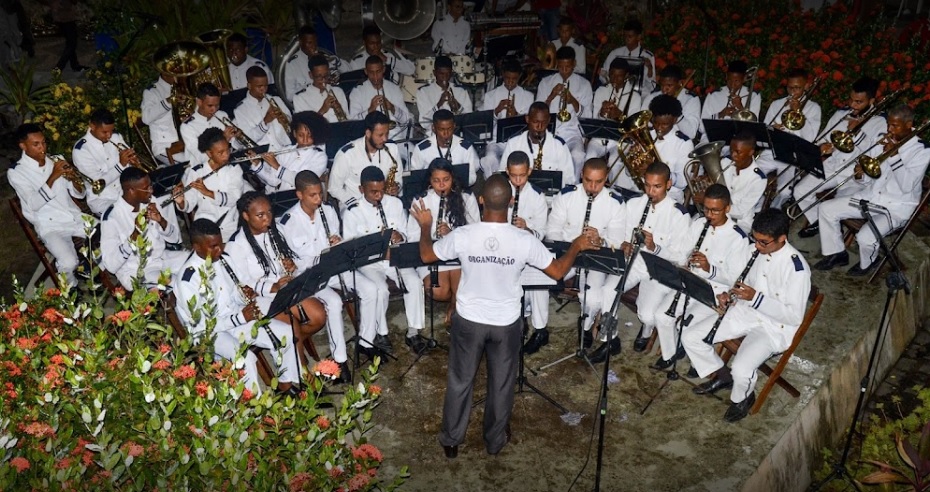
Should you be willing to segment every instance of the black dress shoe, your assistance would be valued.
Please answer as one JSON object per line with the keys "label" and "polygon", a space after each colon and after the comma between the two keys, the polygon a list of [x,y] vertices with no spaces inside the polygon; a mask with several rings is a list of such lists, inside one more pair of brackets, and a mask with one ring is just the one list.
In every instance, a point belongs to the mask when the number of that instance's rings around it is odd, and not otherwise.
{"label": "black dress shoe", "polygon": [[579,331],[581,332],[582,340],[582,348],[586,349],[590,348],[593,344],[593,330],[583,330],[579,326]]}
{"label": "black dress shoe", "polygon": [[847,274],[854,277],[859,277],[867,275],[872,272],[877,265],[878,261],[873,261],[869,266],[863,269],[858,263],[856,264],[847,271]]}
{"label": "black dress shoe", "polygon": [[387,363],[389,359],[385,356],[384,351],[377,347],[369,347],[359,346],[358,349],[359,353],[367,357],[371,361],[373,361],[375,357],[380,357],[382,364]]}
{"label": "black dress shoe", "polygon": [[444,444],[443,449],[446,457],[450,459],[453,459],[457,457],[458,453],[458,445],[450,446],[445,446]]}
{"label": "black dress shoe", "polygon": [[798,232],[798,236],[801,238],[808,238],[813,237],[819,234],[819,222],[815,222],[809,225]]}
{"label": "black dress shoe", "polygon": [[650,337],[637,337],[633,344],[633,350],[636,352],[642,352],[646,350]]}
{"label": "black dress shoe", "polygon": [[419,334],[415,334],[417,335],[405,337],[405,341],[406,345],[412,349],[414,353],[419,354],[423,352],[428,349],[428,344],[426,339]]}
{"label": "black dress shoe", "polygon": [[532,354],[538,352],[541,348],[549,343],[549,331],[545,328],[540,329],[536,329],[525,344],[523,348],[525,354]]}
{"label": "black dress shoe", "polygon": [[686,374],[686,377],[691,378],[697,378],[700,376],[699,375],[694,367],[692,366],[688,371]]}
{"label": "black dress shoe", "polygon": [[732,378],[719,378],[719,377],[703,383],[692,389],[693,393],[698,395],[713,394],[720,390],[724,389],[731,388],[733,384]]}
{"label": "black dress shoe", "polygon": [[814,265],[814,269],[822,271],[828,271],[837,266],[846,266],[849,262],[849,256],[847,252],[844,251],[836,254],[826,256]]}
{"label": "black dress shoe", "polygon": [[672,358],[667,360],[660,356],[656,362],[653,367],[657,369],[662,370],[666,369],[672,366],[674,362],[683,358],[686,354],[685,350],[682,347],[674,354]]}
{"label": "black dress shoe", "polygon": [[755,395],[753,391],[747,398],[740,402],[731,404],[725,413],[724,420],[728,422],[736,422],[746,417],[755,402]]}
{"label": "black dress shoe", "polygon": [[340,371],[340,375],[334,380],[334,384],[344,384],[349,383],[352,379],[352,374],[347,361],[339,362]]}
{"label": "black dress shoe", "polygon": [[386,352],[390,352],[393,350],[393,346],[390,340],[387,335],[383,335],[377,334],[373,341],[373,345]]}
{"label": "black dress shoe", "polygon": [[621,350],[621,342],[619,338],[615,338],[607,342],[602,343],[589,357],[589,361],[594,364],[600,363],[606,361],[608,354],[613,356],[619,354]]}

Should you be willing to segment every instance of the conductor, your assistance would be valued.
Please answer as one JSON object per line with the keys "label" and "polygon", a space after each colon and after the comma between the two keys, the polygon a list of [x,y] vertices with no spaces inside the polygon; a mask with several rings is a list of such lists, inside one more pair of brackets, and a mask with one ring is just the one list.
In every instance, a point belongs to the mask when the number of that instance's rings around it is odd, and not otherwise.
{"label": "conductor", "polygon": [[481,222],[457,228],[435,243],[431,243],[432,212],[421,202],[413,204],[411,213],[421,228],[419,247],[422,260],[427,263],[443,260],[458,259],[462,266],[462,274],[452,321],[447,386],[444,404],[440,441],[448,458],[456,458],[459,444],[464,441],[470,413],[475,375],[482,356],[487,353],[487,399],[485,405],[483,432],[487,453],[497,455],[511,437],[509,422],[512,411],[521,339],[520,299],[522,294],[519,280],[522,269],[528,265],[538,268],[554,279],[562,278],[569,270],[580,251],[598,249],[598,245],[585,235],[577,237],[566,254],[554,260],[548,250],[532,233],[512,226],[509,221],[508,208],[512,199],[512,191],[507,178],[500,174],[489,177],[479,198],[483,208]]}

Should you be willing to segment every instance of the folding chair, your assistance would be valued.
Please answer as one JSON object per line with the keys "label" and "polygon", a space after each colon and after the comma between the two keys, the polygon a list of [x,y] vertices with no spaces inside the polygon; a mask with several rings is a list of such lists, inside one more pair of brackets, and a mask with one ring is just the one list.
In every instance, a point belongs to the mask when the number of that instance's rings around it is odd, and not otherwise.
{"label": "folding chair", "polygon": [[35,283],[35,287],[38,288],[49,278],[53,278],[53,282],[57,282],[58,273],[53,261],[49,257],[48,251],[38,236],[33,226],[25,217],[22,211],[20,199],[16,196],[8,200],[11,209],[15,217],[44,268],[43,271]]}
{"label": "folding chair", "polygon": [[[770,367],[766,361],[758,367],[768,378],[760,390],[754,405],[750,410],[750,414],[756,414],[762,407],[772,389],[776,384],[781,387],[794,398],[798,398],[801,394],[798,390],[784,379],[781,375],[785,367],[816,316],[824,300],[824,294],[812,285],[808,300],[811,303],[806,312],[802,322],[794,337],[792,342],[788,349],[781,353],[774,368]],[[738,352],[742,339],[727,340],[721,343],[724,352],[723,359],[726,364],[732,356]]]}

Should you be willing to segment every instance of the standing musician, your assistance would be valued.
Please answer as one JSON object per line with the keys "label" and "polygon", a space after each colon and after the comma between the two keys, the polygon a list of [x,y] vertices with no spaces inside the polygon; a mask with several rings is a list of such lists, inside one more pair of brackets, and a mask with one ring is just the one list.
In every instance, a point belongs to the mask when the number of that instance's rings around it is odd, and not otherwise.
{"label": "standing musician", "polygon": [[[756,143],[755,136],[747,131],[741,131],[734,135],[729,143],[730,155],[722,158],[721,163],[724,179],[731,195],[730,217],[745,230],[750,229],[754,215],[760,208],[767,181],[766,175],[760,170],[755,161]],[[698,203],[703,202],[698,195]]]}
{"label": "standing musician", "polygon": [[[189,257],[181,270],[175,274],[173,282],[177,290],[177,313],[181,321],[195,341],[204,336],[208,317],[204,313],[206,297],[202,295],[202,288],[209,288],[213,290],[215,302],[214,353],[223,358],[236,363],[242,351],[242,346],[255,346],[276,352],[275,360],[280,361],[279,390],[297,396],[300,378],[300,367],[296,357],[296,350],[289,319],[272,318],[266,328],[255,330],[253,324],[262,316],[255,292],[246,285],[239,283],[237,272],[230,264],[232,260],[224,252],[224,243],[219,228],[213,221],[206,219],[195,219],[191,225],[190,234],[194,253]],[[257,393],[261,392],[256,355],[246,350],[244,383],[246,388]],[[212,275],[208,275],[206,263],[208,259],[212,262]],[[193,310],[188,304],[193,300]]]}
{"label": "standing musician", "polygon": [[399,140],[406,136],[407,127],[413,118],[406,107],[401,90],[395,83],[384,79],[384,63],[382,59],[376,56],[369,56],[365,65],[365,72],[367,80],[353,89],[349,97],[349,119],[361,120],[373,112],[380,112],[386,115],[393,123],[390,135],[390,139]]}
{"label": "standing musician", "polygon": [[173,193],[182,195],[176,200],[177,207],[184,213],[194,213],[195,218],[206,218],[217,223],[221,229],[224,239],[230,237],[238,226],[238,215],[235,209],[235,204],[244,191],[245,184],[241,167],[235,164],[229,165],[230,145],[223,131],[216,128],[208,128],[199,136],[197,149],[208,157],[207,162],[188,167],[182,179],[184,186],[177,184]]}
{"label": "standing musician", "polygon": [[91,180],[103,180],[106,186],[100,194],[90,192],[86,193],[87,203],[93,213],[98,216],[102,213],[119,198],[121,190],[119,182],[120,173],[136,160],[135,152],[129,146],[122,150],[118,146],[126,146],[125,141],[120,134],[115,132],[115,117],[108,109],[97,109],[91,113],[88,132],[73,146],[72,157],[74,167]]}
{"label": "standing musician", "polygon": [[[293,99],[295,104],[295,112],[304,110],[296,108],[296,100],[294,96],[313,82],[313,65],[308,62],[311,57],[318,55],[317,35],[312,26],[304,25],[297,30],[299,50],[285,61],[285,78],[284,82],[287,95]],[[329,71],[328,64],[326,72],[328,77]]]}
{"label": "standing musician", "polygon": [[242,33],[233,33],[226,41],[226,51],[228,58],[228,68],[233,90],[241,89],[246,87],[248,83],[248,71],[253,67],[257,67],[263,70],[266,74],[267,80],[266,86],[269,84],[274,84],[274,79],[270,68],[262,61],[248,54],[248,40]]}
{"label": "standing musician", "polygon": [[682,117],[677,123],[679,130],[686,134],[689,138],[698,138],[701,127],[701,100],[697,95],[685,88],[683,84],[685,76],[683,71],[678,65],[668,65],[658,72],[658,87],[651,93],[644,96],[642,107],[649,107],[651,100],[661,94],[677,98],[682,106]]}
{"label": "standing musician", "polygon": [[464,17],[464,0],[449,0],[447,7],[447,15],[435,21],[431,29],[432,49],[434,53],[466,54],[467,48],[471,40],[471,25]]}
{"label": "standing musician", "polygon": [[293,94],[294,112],[313,111],[322,115],[330,122],[337,122],[346,120],[348,116],[349,105],[346,95],[340,87],[328,84],[330,71],[328,63],[325,57],[319,55],[315,55],[309,58],[309,75],[312,81],[312,85],[308,85]]}
{"label": "standing musician", "polygon": [[618,57],[629,58],[638,58],[643,60],[643,70],[641,78],[647,84],[643,90],[650,92],[655,84],[655,57],[652,52],[644,48],[642,44],[643,34],[643,25],[639,20],[631,19],[624,24],[623,29],[624,45],[612,50],[607,56],[601,68],[600,78],[602,82],[607,82],[607,72],[613,60]]}
{"label": "standing musician", "polygon": [[[582,234],[601,246],[615,248],[622,244],[625,225],[623,198],[605,186],[607,179],[607,163],[602,159],[589,159],[582,170],[581,186],[573,185],[567,186],[555,197],[548,220],[546,238],[551,241],[565,241]],[[594,340],[590,331],[596,317],[604,307],[609,306],[613,296],[608,299],[603,297],[603,287],[609,283],[607,273],[588,271],[581,274],[578,282],[583,308],[581,327],[584,331],[584,348],[590,347]]]}
{"label": "standing musician", "polygon": [[[704,191],[703,202],[704,218],[691,222],[683,243],[692,247],[685,266],[692,272],[708,281],[716,294],[727,292],[749,259],[751,246],[746,233],[728,216],[731,202],[728,188],[720,184],[713,184]],[[659,369],[666,369],[685,355],[683,349],[675,350],[678,340],[676,327],[679,317],[686,314],[689,319],[685,322],[685,329],[717,315],[716,311],[698,302],[688,302],[685,313],[685,298],[677,292],[667,292],[658,307],[669,306],[663,314],[657,314],[655,322],[662,354],[654,365]]]}
{"label": "standing musician", "polygon": [[593,96],[590,84],[585,78],[580,75],[573,73],[575,65],[575,54],[573,48],[565,46],[559,49],[556,53],[557,72],[542,79],[539,83],[536,95],[536,100],[545,103],[551,113],[556,113],[562,115],[556,123],[555,134],[564,140],[571,153],[576,179],[585,160],[584,140],[579,121],[579,117],[591,117]]}
{"label": "standing musician", "polygon": [[[295,182],[298,202],[280,217],[278,226],[282,234],[299,258],[296,262],[299,272],[318,264],[321,252],[341,242],[341,222],[338,214],[333,207],[323,202],[323,188],[321,180],[314,172],[305,170],[297,174]],[[331,278],[328,286],[332,289],[343,289],[344,295],[349,296],[348,290],[354,290],[359,297],[359,323],[361,333],[376,334],[379,313],[377,309],[378,294],[376,285],[362,275],[347,273]],[[340,379],[347,381],[351,380],[351,374],[348,367],[345,340],[343,331],[337,327],[342,324],[342,314],[335,309],[342,307],[341,301],[332,303],[321,297],[325,302],[329,322],[330,349],[335,361],[340,362],[341,370]]]}
{"label": "standing musician", "polygon": [[526,116],[527,130],[511,138],[505,146],[501,161],[504,165],[497,171],[505,171],[510,154],[517,151],[521,151],[527,154],[532,160],[533,169],[549,170],[562,172],[562,182],[565,186],[576,183],[577,180],[568,147],[560,137],[554,135],[547,129],[550,117],[549,108],[545,103],[537,101],[532,104]]}
{"label": "standing musician", "polygon": [[[101,235],[100,248],[103,268],[112,273],[127,290],[139,288],[149,289],[157,286],[161,272],[166,269],[177,273],[190,253],[182,248],[180,228],[173,207],[163,207],[154,200],[151,178],[139,168],[131,167],[123,171],[119,179],[123,194],[103,215],[101,223]],[[138,271],[141,261],[141,253],[131,245],[141,233],[137,220],[140,214],[144,214],[146,223],[145,236],[149,245],[141,278]]]}
{"label": "standing musician", "polygon": [[346,207],[350,198],[361,199],[360,176],[362,170],[370,166],[378,167],[386,176],[394,172],[396,185],[391,189],[386,189],[385,192],[395,197],[401,195],[400,175],[403,171],[397,145],[387,139],[390,121],[382,112],[376,111],[364,116],[366,127],[364,136],[345,145],[336,153],[330,175],[328,192]]}
{"label": "standing musician", "polygon": [[[859,164],[855,164],[855,180],[864,182],[864,186],[850,187],[856,190],[852,197],[886,208],[891,216],[878,212],[871,213],[882,237],[890,231],[903,225],[914,211],[921,197],[922,189],[921,182],[930,161],[930,147],[913,133],[914,109],[902,104],[888,111],[887,132],[878,143],[867,155],[873,158],[890,153],[881,164],[881,177],[874,179],[865,176]],[[850,195],[825,201],[820,207],[819,213],[821,229],[821,252],[823,259],[813,266],[819,270],[829,270],[835,267],[848,264],[849,256],[845,249],[840,221],[849,218],[864,218],[859,208],[850,204]],[[863,226],[856,235],[859,251],[859,263],[850,268],[848,273],[853,276],[867,275],[876,265],[879,252],[879,238],[875,238],[871,227]]]}
{"label": "standing musician", "polygon": [[[511,225],[529,232],[539,239],[543,239],[546,235],[548,219],[548,204],[541,190],[534,187],[528,180],[532,171],[528,155],[520,150],[509,155],[506,171],[514,199],[508,209],[508,215]],[[548,290],[527,290],[525,294],[525,300],[534,330],[524,347],[524,353],[529,354],[537,352],[540,348],[548,344],[549,294]],[[521,279],[525,285],[529,282],[533,282],[539,269],[526,269]]]}
{"label": "standing musician", "polygon": [[21,203],[23,215],[34,227],[39,238],[55,259],[58,272],[64,275],[66,283],[72,287],[77,284],[75,272],[79,265],[79,258],[72,238],[85,238],[82,213],[72,198],[80,199],[91,192],[89,183],[76,184],[73,169],[65,159],[53,160],[48,157],[46,140],[41,127],[33,123],[19,125],[14,134],[22,153],[19,159],[11,164],[6,175]]}
{"label": "standing musician", "polygon": [[[508,118],[527,114],[534,99],[534,94],[528,91],[518,84],[522,73],[522,67],[514,59],[508,59],[501,64],[502,84],[485,94],[480,109],[482,111],[493,110],[493,133],[495,140],[497,136],[497,121],[502,118]],[[480,158],[481,168],[485,177],[499,171],[501,158],[506,142],[493,141],[487,145],[484,156]]]}
{"label": "standing musician", "polygon": [[[628,200],[624,205],[622,220],[626,228],[621,238],[633,238],[620,244],[628,258],[633,250],[638,228],[642,231],[643,241],[641,252],[645,254],[653,254],[677,264],[683,264],[689,247],[685,238],[690,225],[690,218],[685,207],[668,197],[668,190],[672,187],[669,167],[662,162],[654,162],[648,166],[644,173],[645,195]],[[631,271],[624,288],[624,293],[639,284],[639,293],[637,297],[637,315],[642,324],[642,328],[633,345],[634,351],[641,352],[645,350],[658,316],[666,306],[661,303],[669,290],[650,278],[644,261],[640,254],[630,267]],[[602,345],[589,357],[592,363],[604,362],[608,353],[615,356],[620,350],[620,339],[615,337],[607,342],[607,333],[601,333]],[[600,294],[606,308],[610,305],[620,280],[619,276],[609,276]]]}
{"label": "standing musician", "polygon": [[558,26],[558,37],[550,41],[556,51],[565,45],[575,50],[575,65],[574,72],[585,77],[586,65],[586,57],[584,44],[579,42],[573,37],[575,29],[575,24],[571,17],[563,16],[560,20]]}
{"label": "standing musician", "polygon": [[[887,131],[887,124],[885,118],[880,116],[864,120],[860,117],[873,106],[880,81],[867,77],[863,77],[852,83],[848,107],[837,110],[827,123],[820,139],[813,143],[820,144],[821,152],[825,157],[823,164],[825,176],[829,177],[841,169],[844,170],[821,186],[821,191],[825,192],[853,174],[853,166],[843,167],[848,161],[864,152],[880,139],[881,135]],[[793,195],[798,199],[797,205],[802,209],[807,209],[804,214],[809,224],[798,232],[800,238],[813,237],[819,233],[819,204],[815,193],[800,200],[824,180],[808,174],[796,184]],[[861,127],[856,137],[854,149],[848,154],[834,147],[830,140],[831,129],[842,131],[852,131]],[[856,191],[854,187],[836,190],[839,196],[847,196]]]}
{"label": "standing musician", "polygon": [[528,265],[540,269],[552,278],[559,279],[567,273],[579,252],[597,248],[600,244],[587,235],[577,236],[568,252],[560,258],[553,260],[551,254],[537,238],[510,225],[507,214],[508,205],[511,201],[511,189],[505,177],[489,176],[480,199],[484,209],[481,222],[457,229],[434,244],[428,239],[432,222],[431,212],[422,203],[414,205],[412,212],[420,227],[420,254],[424,262],[458,259],[462,262],[462,279],[452,323],[447,387],[440,440],[447,458],[455,458],[466,433],[472,401],[472,390],[479,363],[486,352],[488,368],[487,399],[485,405],[484,438],[487,451],[493,455],[498,454],[510,439],[510,416],[512,412],[522,325],[519,300],[522,294],[519,281],[522,270]]}
{"label": "standing musician", "polygon": [[376,26],[372,25],[364,28],[362,33],[364,45],[364,50],[346,63],[343,72],[363,69],[367,70],[369,58],[373,56],[379,58],[386,69],[390,70],[392,83],[398,84],[402,75],[413,76],[416,69],[415,64],[401,55],[393,52],[384,52],[382,48],[382,35],[381,30]]}
{"label": "standing musician", "polygon": [[[455,178],[451,162],[442,158],[435,158],[427,168],[429,175],[429,188],[415,198],[419,203],[429,209],[433,214],[433,224],[431,230],[432,240],[437,240],[449,234],[453,229],[481,221],[477,200],[471,193],[463,189]],[[452,266],[436,266],[438,280],[436,287],[432,287],[431,267],[424,267],[417,269],[425,290],[429,290],[434,301],[449,302],[446,323],[450,322],[455,303],[455,298],[459,283],[461,271],[460,267]],[[410,217],[407,228],[409,234],[408,241],[412,242],[419,239],[419,230],[414,219]],[[422,347],[413,346],[414,351],[419,353]]]}
{"label": "standing musician", "polygon": [[[753,221],[752,234],[754,240],[753,263],[744,268],[741,282],[737,282],[729,291],[717,294],[720,309],[725,309],[725,315],[707,318],[688,327],[682,334],[682,343],[694,369],[702,377],[715,377],[692,390],[697,394],[712,394],[722,389],[731,388],[730,398],[732,403],[724,415],[725,421],[734,422],[746,417],[755,401],[754,388],[759,365],[773,355],[784,351],[789,347],[797,330],[802,322],[810,289],[810,270],[804,258],[787,240],[789,220],[786,214],[779,209],[770,208],[759,213]],[[743,337],[739,351],[732,360],[732,369],[727,368],[712,346],[704,341],[719,318],[719,329],[711,338],[713,343]]]}
{"label": "standing musician", "polygon": [[432,134],[417,145],[413,151],[410,163],[410,170],[426,169],[434,159],[441,158],[455,164],[467,164],[469,168],[469,176],[467,185],[471,187],[475,183],[479,166],[479,159],[475,149],[471,142],[454,134],[455,128],[454,116],[450,110],[441,109],[432,116]]}
{"label": "standing musician", "polygon": [[[747,63],[742,60],[734,60],[728,63],[725,85],[707,95],[705,99],[701,114],[701,119],[730,119],[749,104],[749,110],[756,115],[760,115],[761,99],[759,94],[753,91],[750,102],[750,93],[753,89],[745,87],[748,69]],[[706,131],[702,131],[706,135]]]}
{"label": "standing musician", "polygon": [[451,58],[445,55],[436,57],[433,74],[436,82],[418,88],[416,96],[416,103],[419,116],[419,124],[426,132],[427,136],[431,135],[430,128],[434,113],[443,109],[449,110],[454,114],[472,113],[473,108],[472,102],[468,92],[463,88],[452,84],[452,70],[453,66]]}
{"label": "standing musician", "polygon": [[[616,58],[611,63],[609,74],[609,83],[598,88],[594,94],[592,107],[594,112],[593,117],[597,119],[618,121],[641,110],[641,96],[628,76],[629,68],[627,61],[622,58]],[[616,148],[618,141],[605,139],[591,138],[588,143],[586,153],[586,158],[605,157],[611,147]]]}
{"label": "standing musician", "polygon": [[325,142],[329,134],[329,122],[318,113],[306,111],[295,113],[291,122],[292,133],[296,144],[285,147],[282,152],[277,155],[271,152],[262,155],[257,167],[253,163],[252,170],[267,187],[275,191],[282,191],[295,189],[296,175],[305,170],[315,172],[318,176],[327,174],[328,159],[325,149]]}
{"label": "standing musician", "polygon": [[202,152],[198,150],[198,142],[199,138],[207,128],[217,128],[223,132],[227,141],[235,146],[243,147],[238,142],[236,129],[228,126],[223,121],[229,121],[228,115],[220,109],[220,93],[217,87],[211,83],[203,83],[198,86],[196,96],[196,112],[181,124],[180,133],[185,147],[186,159],[193,166],[207,161],[207,156]]}
{"label": "standing musician", "polygon": [[180,139],[173,114],[172,86],[177,83],[176,77],[161,74],[158,80],[143,92],[141,106],[141,121],[149,127],[150,139],[150,147],[153,154],[159,162],[166,165],[170,162],[168,157],[178,155],[177,161],[183,160],[183,153],[180,149]]}
{"label": "standing musician", "polygon": [[669,196],[679,203],[684,204],[684,188],[688,185],[684,175],[684,168],[689,159],[689,153],[695,148],[689,137],[679,129],[676,122],[680,120],[682,108],[679,101],[673,97],[662,94],[652,99],[649,109],[653,113],[651,136],[655,144],[656,151],[664,163],[668,165],[671,172],[672,186],[669,190]]}
{"label": "standing musician", "polygon": [[[389,260],[385,260],[362,267],[359,272],[378,287],[376,306],[378,317],[376,333],[361,331],[360,352],[371,358],[393,348],[388,336],[388,325],[386,315],[389,297],[387,279],[391,279],[404,292],[403,297],[407,322],[406,344],[414,350],[422,349],[425,340],[419,333],[425,324],[424,289],[419,276],[414,268],[398,268],[389,266]],[[369,166],[360,172],[360,190],[363,196],[350,202],[344,216],[344,233],[347,240],[392,228],[391,245],[405,242],[407,237],[407,219],[402,202],[398,198],[385,194],[385,175],[379,167]]]}
{"label": "standing musician", "polygon": [[291,145],[290,132],[290,127],[291,114],[281,97],[267,95],[269,77],[263,68],[255,66],[247,70],[248,88],[247,96],[235,107],[235,124],[250,138],[259,145],[269,145],[269,151],[273,152]]}

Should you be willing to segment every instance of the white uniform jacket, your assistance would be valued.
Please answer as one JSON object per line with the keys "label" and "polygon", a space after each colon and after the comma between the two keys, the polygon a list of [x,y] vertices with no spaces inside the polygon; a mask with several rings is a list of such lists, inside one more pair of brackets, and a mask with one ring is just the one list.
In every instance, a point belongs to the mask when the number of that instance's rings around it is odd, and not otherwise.
{"label": "white uniform jacket", "polygon": [[172,106],[166,99],[170,97],[173,86],[160,77],[155,83],[144,91],[142,97],[141,110],[142,122],[148,125],[151,139],[151,150],[156,156],[166,153],[166,149],[180,138],[174,123]]}
{"label": "white uniform jacket", "polygon": [[108,142],[104,143],[92,135],[89,130],[74,146],[72,154],[72,161],[75,167],[92,180],[104,179],[106,186],[100,194],[95,194],[91,191],[86,194],[87,204],[95,214],[101,214],[120,197],[122,192],[118,177],[127,166],[120,163],[119,156],[119,151],[116,144],[126,144],[120,134],[113,133]]}
{"label": "white uniform jacket", "polygon": [[[570,152],[563,139],[547,131],[542,143],[542,170],[562,171],[562,185],[567,186],[577,182]],[[531,169],[540,151],[539,145],[531,143],[527,130],[509,139],[506,145],[500,161],[500,171],[506,171],[506,165],[510,154],[516,151],[523,151],[528,155]]]}
{"label": "white uniform jacket", "polygon": [[[51,187],[45,183],[51,174],[54,166],[51,159],[46,157],[44,165],[40,166],[38,162],[23,153],[19,159],[11,165],[6,175],[20,200],[23,214],[33,226],[40,237],[50,233],[63,232],[73,234],[83,229],[82,213],[70,197],[82,198],[84,194],[76,192],[71,182],[62,177],[55,180]],[[88,193],[87,189],[90,185],[85,185],[85,193]]]}
{"label": "white uniform jacket", "polygon": [[[265,124],[264,119],[271,105],[266,98],[258,99],[247,94],[245,98],[238,104],[235,110],[235,125],[242,129],[248,137],[255,141],[259,145],[269,145],[269,151],[273,152],[281,149],[291,144],[291,137],[285,129],[276,118]],[[268,96],[273,98],[290,121],[292,115],[282,99],[275,96]]]}
{"label": "white uniform jacket", "polygon": [[479,167],[479,159],[476,151],[471,142],[463,139],[457,135],[453,135],[450,148],[439,148],[436,135],[432,135],[422,141],[415,147],[411,157],[410,170],[426,169],[433,160],[440,157],[448,160],[453,164],[468,164],[469,170],[468,187],[476,182],[476,173]]}
{"label": "white uniform jacket", "polygon": [[[349,104],[345,93],[339,86],[327,86],[326,90],[320,90],[316,86],[307,86],[293,94],[294,112],[310,111],[319,113],[319,111],[322,107],[324,102],[329,96],[329,90],[332,91],[347,117],[350,118],[349,113]],[[334,123],[339,121],[332,107],[322,114],[328,121]]]}
{"label": "white uniform jacket", "polygon": [[369,155],[366,148],[364,136],[343,146],[336,154],[330,175],[328,192],[339,201],[346,205],[350,198],[361,198],[360,183],[360,174],[364,168],[373,165],[379,167],[387,178],[395,160],[398,167],[396,179],[399,186],[402,182],[403,163],[401,161],[397,145],[392,142],[385,143],[384,147],[373,154]]}
{"label": "white uniform jacket", "polygon": [[[548,240],[563,241],[572,241],[581,234],[583,227],[588,201],[588,195],[582,187],[573,185],[564,188],[560,194],[555,197],[549,217],[545,236]],[[622,197],[610,191],[605,187],[595,197],[592,203],[588,226],[597,229],[601,238],[605,240],[607,247],[619,247],[625,239],[623,235],[626,228],[623,211]]]}

